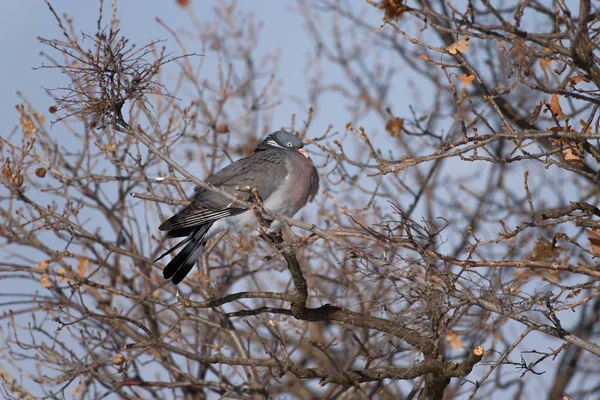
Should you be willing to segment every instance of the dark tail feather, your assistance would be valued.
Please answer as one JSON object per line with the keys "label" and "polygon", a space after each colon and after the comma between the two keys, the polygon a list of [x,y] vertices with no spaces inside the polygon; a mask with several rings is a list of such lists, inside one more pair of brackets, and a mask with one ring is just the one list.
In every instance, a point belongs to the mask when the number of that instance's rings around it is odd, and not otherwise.
{"label": "dark tail feather", "polygon": [[[190,235],[185,239],[181,241],[176,245],[164,253],[154,260],[154,262],[156,262],[160,260],[180,247],[191,240],[192,236]],[[169,237],[168,234],[167,237]]]}
{"label": "dark tail feather", "polygon": [[162,255],[156,260],[158,260],[169,254],[176,249],[185,244],[185,246],[167,265],[162,272],[165,279],[171,279],[174,284],[179,284],[192,269],[196,262],[203,246],[204,246],[206,242],[204,238],[212,223],[206,224],[194,229],[190,236],[182,241]]}

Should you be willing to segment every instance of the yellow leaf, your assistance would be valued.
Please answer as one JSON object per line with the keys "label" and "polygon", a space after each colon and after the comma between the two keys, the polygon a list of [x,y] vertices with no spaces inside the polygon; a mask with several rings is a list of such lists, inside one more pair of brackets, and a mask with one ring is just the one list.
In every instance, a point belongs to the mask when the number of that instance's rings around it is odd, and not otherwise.
{"label": "yellow leaf", "polygon": [[458,334],[455,331],[449,330],[446,336],[446,340],[452,349],[459,350],[463,350],[463,346],[462,341]]}
{"label": "yellow leaf", "polygon": [[588,238],[590,242],[591,246],[592,252],[595,256],[600,256],[600,231],[593,229],[595,230],[591,230],[587,231]]}
{"label": "yellow leaf", "polygon": [[78,274],[80,278],[84,278],[86,273],[86,269],[88,262],[89,261],[85,258],[80,256],[79,258],[78,256]]}
{"label": "yellow leaf", "polygon": [[457,76],[456,78],[461,82],[467,86],[471,84],[475,77],[475,75],[470,73],[469,74]]}
{"label": "yellow leaf", "polygon": [[551,99],[550,106],[550,108],[552,112],[555,117],[562,118],[566,117],[566,116],[563,112],[561,107],[559,103],[559,98],[561,97],[557,94],[554,94]]}
{"label": "yellow leaf", "polygon": [[117,150],[117,145],[115,144],[110,144],[106,146],[105,149],[108,152],[116,152]]}
{"label": "yellow leaf", "polygon": [[469,42],[470,38],[464,35],[461,39],[453,43],[449,46],[447,48],[448,52],[452,54],[462,53],[466,53],[465,52],[470,43]]}

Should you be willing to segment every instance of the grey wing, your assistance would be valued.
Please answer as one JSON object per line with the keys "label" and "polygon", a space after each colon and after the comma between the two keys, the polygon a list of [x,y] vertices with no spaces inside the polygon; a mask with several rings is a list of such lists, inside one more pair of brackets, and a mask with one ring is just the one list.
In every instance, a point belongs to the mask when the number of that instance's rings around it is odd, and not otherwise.
{"label": "grey wing", "polygon": [[[287,175],[287,167],[284,155],[279,150],[266,150],[256,153],[249,157],[239,160],[226,167],[207,179],[207,182],[226,191],[231,194],[243,194],[243,192],[236,191],[236,186],[250,186],[257,189],[262,200],[265,201],[285,179]],[[234,205],[230,205],[231,201],[216,193],[201,189],[193,196],[195,200],[213,209],[219,209],[225,207],[237,207]]]}
{"label": "grey wing", "polygon": [[[244,193],[235,190],[236,186],[250,186],[257,189],[262,200],[265,201],[284,180],[287,175],[287,169],[284,157],[277,150],[265,150],[243,159],[237,161],[229,165],[207,179],[206,182],[233,195]],[[243,206],[234,203],[229,199],[215,192],[197,187],[191,203],[178,213],[158,226],[160,230],[179,230],[209,223],[225,217],[238,214],[246,210]]]}
{"label": "grey wing", "polygon": [[320,186],[320,184],[318,172],[315,166],[313,165],[311,170],[310,181],[310,185],[308,195],[308,202],[312,202],[318,191]]}

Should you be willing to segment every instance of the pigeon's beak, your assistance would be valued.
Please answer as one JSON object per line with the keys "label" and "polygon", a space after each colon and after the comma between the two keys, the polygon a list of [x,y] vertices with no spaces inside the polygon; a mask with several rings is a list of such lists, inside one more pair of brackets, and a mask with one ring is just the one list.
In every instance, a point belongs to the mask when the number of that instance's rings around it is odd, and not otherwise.
{"label": "pigeon's beak", "polygon": [[309,157],[305,150],[303,149],[297,149],[298,152],[308,159]]}

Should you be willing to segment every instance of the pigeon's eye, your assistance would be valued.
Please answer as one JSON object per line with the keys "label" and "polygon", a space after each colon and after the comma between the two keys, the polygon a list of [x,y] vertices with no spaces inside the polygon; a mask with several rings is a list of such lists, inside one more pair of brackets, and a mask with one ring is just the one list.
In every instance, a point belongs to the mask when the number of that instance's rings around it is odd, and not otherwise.
{"label": "pigeon's eye", "polygon": [[287,146],[290,147],[292,147],[292,143],[291,142],[287,142]]}

